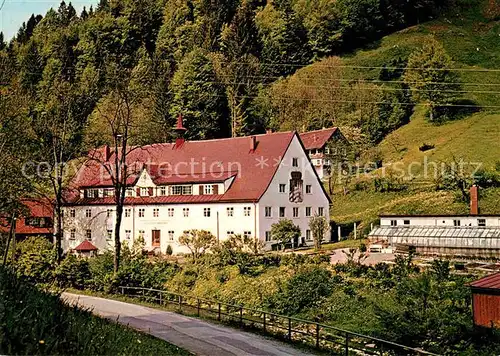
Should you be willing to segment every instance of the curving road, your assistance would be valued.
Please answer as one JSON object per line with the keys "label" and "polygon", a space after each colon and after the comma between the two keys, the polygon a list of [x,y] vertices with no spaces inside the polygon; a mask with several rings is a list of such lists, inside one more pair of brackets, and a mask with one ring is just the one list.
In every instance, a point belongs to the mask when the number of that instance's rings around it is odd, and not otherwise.
{"label": "curving road", "polygon": [[95,314],[113,320],[141,331],[145,332],[198,355],[215,356],[230,356],[235,355],[248,356],[252,355],[263,356],[308,355],[308,354],[283,343],[254,334],[222,326],[216,325],[197,319],[174,313],[123,302],[95,297],[63,293],[63,299],[71,304],[76,304],[85,309],[90,309]]}

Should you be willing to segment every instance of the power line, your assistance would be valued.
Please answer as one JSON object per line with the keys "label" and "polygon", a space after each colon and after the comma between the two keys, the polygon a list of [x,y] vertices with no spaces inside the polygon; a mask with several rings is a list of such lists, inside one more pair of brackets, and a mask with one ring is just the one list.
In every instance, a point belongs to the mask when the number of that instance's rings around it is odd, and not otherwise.
{"label": "power line", "polygon": [[3,0],[0,6],[0,10],[1,12],[3,8],[6,1],[7,0]]}

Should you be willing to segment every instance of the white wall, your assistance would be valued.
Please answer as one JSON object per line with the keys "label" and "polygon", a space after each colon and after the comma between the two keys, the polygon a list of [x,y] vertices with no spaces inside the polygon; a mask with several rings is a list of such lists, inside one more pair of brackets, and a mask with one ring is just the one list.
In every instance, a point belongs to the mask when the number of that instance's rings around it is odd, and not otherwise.
{"label": "white wall", "polygon": [[[121,240],[131,245],[139,236],[139,231],[144,231],[144,236],[146,247],[152,247],[152,230],[160,230],[161,236],[161,252],[165,253],[168,244],[172,246],[174,253],[188,253],[189,251],[178,243],[178,239],[185,230],[199,229],[209,231],[222,241],[226,239],[228,231],[238,234],[249,232],[255,238],[256,224],[255,217],[256,205],[249,203],[240,203],[236,204],[196,204],[125,206],[121,230]],[[115,240],[107,240],[107,230],[112,230],[114,235],[115,214],[113,206],[104,206],[82,207],[65,207],[64,241],[63,248],[66,250],[74,248],[86,238],[86,229],[92,229],[92,243],[101,250],[111,249]],[[70,240],[71,229],[76,229],[76,240]],[[87,209],[92,209],[92,217],[88,218],[84,215]],[[204,217],[204,208],[210,208],[210,217]],[[184,217],[183,208],[189,208],[189,217]],[[228,216],[227,208],[233,208],[234,216]],[[250,216],[244,216],[244,208],[250,208]],[[126,240],[126,230],[132,231],[130,240]],[[169,231],[174,231],[174,241],[169,240]],[[126,209],[131,209],[131,216],[126,218],[125,213]],[[154,209],[159,209],[159,217],[153,217]],[[75,208],[76,217],[72,219],[70,211]],[[139,217],[139,210],[144,208],[144,217]],[[113,209],[109,219],[107,213],[107,209]],[[173,209],[173,216],[169,216],[169,209]]]}
{"label": "white wall", "polygon": [[[391,221],[394,220],[397,222],[397,226],[454,226],[454,220],[460,220],[460,226],[467,226],[478,227],[478,220],[482,219],[486,219],[486,227],[496,226],[500,226],[500,217],[496,216],[454,216],[432,217],[427,216],[416,217],[412,216],[406,217],[381,217],[381,226],[391,226]],[[405,221],[410,221],[409,225],[405,225]]]}
{"label": "white wall", "polygon": [[[259,202],[258,207],[258,225],[259,237],[261,241],[265,241],[266,231],[270,231],[273,224],[279,221],[279,207],[286,207],[286,218],[292,220],[296,225],[300,226],[302,233],[302,237],[306,238],[306,232],[309,228],[309,223],[310,217],[305,217],[306,207],[312,207],[312,216],[317,212],[319,207],[323,207],[325,216],[330,222],[329,202],[316,175],[307,155],[296,137],[291,143],[289,148],[285,154],[281,165],[275,175],[268,189]],[[304,201],[298,204],[289,202],[289,190],[291,175],[291,171],[301,171],[304,184]],[[265,218],[265,206],[272,207],[272,218]],[[299,168],[292,167],[292,158],[299,158]],[[293,218],[293,207],[299,208],[299,218]],[[280,193],[279,188],[279,184],[286,184],[286,189],[285,193]],[[311,185],[312,189],[311,194],[306,194],[306,185]],[[305,242],[309,244],[313,244],[313,240]],[[267,244],[269,247],[272,243]]]}

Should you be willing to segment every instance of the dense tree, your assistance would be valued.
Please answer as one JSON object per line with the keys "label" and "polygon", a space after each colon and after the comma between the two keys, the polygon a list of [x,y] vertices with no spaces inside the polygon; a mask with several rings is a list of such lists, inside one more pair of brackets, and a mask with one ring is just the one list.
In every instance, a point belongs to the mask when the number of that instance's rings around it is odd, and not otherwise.
{"label": "dense tree", "polygon": [[429,117],[431,122],[442,120],[437,110],[440,106],[444,106],[448,105],[461,96],[457,91],[461,88],[459,75],[450,69],[452,65],[451,57],[447,54],[444,48],[438,41],[433,38],[428,38],[423,47],[410,55],[408,62],[408,66],[404,76],[404,80],[411,90],[413,98],[417,101],[426,103],[429,107]]}
{"label": "dense tree", "polygon": [[6,43],[5,41],[3,32],[0,31],[0,51],[4,50],[6,47]]}
{"label": "dense tree", "polygon": [[324,216],[315,215],[311,218],[309,222],[309,226],[314,242],[314,246],[316,250],[320,250],[322,243],[327,237],[327,235],[330,229],[328,222]]}
{"label": "dense tree", "polygon": [[191,139],[205,139],[221,137],[227,137],[229,133],[229,129],[227,121],[228,109],[226,100],[224,87],[217,80],[215,70],[211,60],[203,50],[199,49],[195,49],[184,58],[173,78],[171,87],[173,96],[172,101],[172,105],[170,111],[171,117],[176,117],[181,113],[185,120],[185,125],[188,130],[187,137]]}
{"label": "dense tree", "polygon": [[190,251],[194,262],[196,262],[201,256],[212,248],[216,243],[216,237],[208,231],[200,230],[189,230],[179,237],[179,243],[182,245],[187,247]]}
{"label": "dense tree", "polygon": [[293,249],[295,246],[295,241],[298,241],[301,235],[301,231],[299,226],[295,225],[292,220],[286,219],[281,219],[278,223],[273,224],[271,228],[271,233],[272,239],[276,241],[285,249],[287,244],[291,244]]}

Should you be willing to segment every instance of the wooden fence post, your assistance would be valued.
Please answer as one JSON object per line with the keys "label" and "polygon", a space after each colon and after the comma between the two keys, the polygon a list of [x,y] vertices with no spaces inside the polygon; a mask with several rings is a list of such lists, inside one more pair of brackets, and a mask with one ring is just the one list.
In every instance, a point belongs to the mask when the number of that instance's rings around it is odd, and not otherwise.
{"label": "wooden fence post", "polygon": [[349,354],[349,335],[346,331],[346,335],[345,350],[345,355],[348,356]]}
{"label": "wooden fence post", "polygon": [[218,303],[218,321],[222,320],[221,319],[221,303]]}
{"label": "wooden fence post", "polygon": [[201,299],[197,298],[197,316],[200,317],[200,300]]}
{"label": "wooden fence post", "polygon": [[182,311],[182,297],[180,294],[178,297],[178,303],[179,311]]}
{"label": "wooden fence post", "polygon": [[263,331],[266,332],[266,314],[264,311],[263,316]]}
{"label": "wooden fence post", "polygon": [[160,292],[159,295],[159,304],[162,305],[162,292]]}
{"label": "wooden fence post", "polygon": [[240,328],[243,324],[243,307],[240,307]]}
{"label": "wooden fence post", "polygon": [[289,341],[292,341],[292,332],[291,323],[291,319],[292,318],[288,317],[288,337]]}

